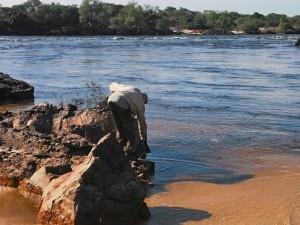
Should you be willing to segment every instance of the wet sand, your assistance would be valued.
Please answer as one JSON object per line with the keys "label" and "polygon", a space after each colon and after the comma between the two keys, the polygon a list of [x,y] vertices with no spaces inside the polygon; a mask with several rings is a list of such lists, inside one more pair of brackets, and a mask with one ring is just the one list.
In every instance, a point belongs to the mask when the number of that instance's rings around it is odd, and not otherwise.
{"label": "wet sand", "polygon": [[152,218],[145,224],[150,225],[158,224],[162,225],[165,224],[180,225],[178,224],[233,225],[300,225],[300,172],[299,157],[293,155],[279,154],[263,149],[250,149],[243,152],[243,155],[239,157],[239,161],[233,166],[239,165],[239,172],[248,173],[251,171],[253,176],[248,176],[248,179],[236,181],[232,181],[227,184],[220,184],[204,182],[182,182],[169,184],[165,186],[166,192],[153,194],[146,201],[152,213]]}
{"label": "wet sand", "polygon": [[[165,191],[154,193],[145,200],[152,214],[151,220],[141,224],[146,225],[179,225],[183,224],[194,225],[261,225],[300,225],[300,172],[299,157],[295,155],[279,153],[266,149],[247,149],[249,150],[237,151],[240,157],[236,158],[235,153],[227,154],[230,158],[222,158],[219,164],[223,163],[234,169],[245,176],[236,176],[238,179],[220,183],[206,182],[184,182],[172,183],[165,186]],[[0,187],[0,225],[31,225],[35,224],[37,211],[33,203],[22,197],[16,189]]]}

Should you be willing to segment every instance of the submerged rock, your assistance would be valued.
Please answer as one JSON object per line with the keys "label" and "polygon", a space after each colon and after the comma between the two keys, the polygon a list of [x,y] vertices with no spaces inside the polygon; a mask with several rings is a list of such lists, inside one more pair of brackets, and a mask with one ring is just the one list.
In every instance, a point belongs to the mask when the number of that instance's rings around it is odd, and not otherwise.
{"label": "submerged rock", "polygon": [[33,100],[34,98],[34,88],[26,82],[14,79],[8,75],[0,72],[0,102],[17,102],[23,100]]}

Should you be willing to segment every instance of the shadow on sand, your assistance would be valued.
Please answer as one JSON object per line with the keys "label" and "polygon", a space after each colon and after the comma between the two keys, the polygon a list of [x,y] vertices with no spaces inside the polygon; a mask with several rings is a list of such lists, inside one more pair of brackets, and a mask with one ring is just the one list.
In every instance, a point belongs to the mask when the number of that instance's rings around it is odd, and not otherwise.
{"label": "shadow on sand", "polygon": [[[137,225],[178,225],[183,224],[187,222],[199,221],[207,219],[213,215],[205,211],[186,208],[167,206],[150,207],[151,215],[152,215],[149,221]],[[247,174],[235,174],[234,172],[226,170],[216,172],[215,170],[213,173],[204,173],[198,176],[193,179],[184,179],[180,181],[188,181],[212,183],[219,185],[227,185],[240,183],[248,180],[253,178],[255,175]],[[167,191],[164,185],[155,186],[153,192],[149,195],[165,192]],[[191,196],[187,196],[187,200]]]}
{"label": "shadow on sand", "polygon": [[204,174],[201,178],[201,175],[199,181],[204,182],[212,183],[221,185],[230,184],[235,184],[243,182],[250,179],[254,178],[254,175],[250,174],[235,174],[232,172],[228,172],[225,174],[218,174],[220,175],[214,174],[216,175],[212,176],[211,175],[206,177]]}
{"label": "shadow on sand", "polygon": [[199,210],[190,209],[175,207],[152,207],[150,210],[152,215],[149,221],[138,224],[139,225],[178,225],[182,224],[186,222],[195,221],[200,221],[208,218],[211,217],[211,214],[207,212]]}

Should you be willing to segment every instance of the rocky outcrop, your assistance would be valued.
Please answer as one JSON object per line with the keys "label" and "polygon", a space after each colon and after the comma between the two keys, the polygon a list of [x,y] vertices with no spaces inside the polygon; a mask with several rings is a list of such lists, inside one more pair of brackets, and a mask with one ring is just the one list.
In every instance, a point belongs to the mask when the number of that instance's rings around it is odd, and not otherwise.
{"label": "rocky outcrop", "polygon": [[0,185],[12,186],[14,187],[18,186],[20,181],[26,178],[30,178],[36,170],[42,167],[56,167],[68,165],[72,167],[81,163],[85,157],[96,144],[98,140],[108,133],[113,132],[114,128],[113,121],[110,112],[99,109],[89,109],[76,111],[76,107],[70,105],[63,107],[57,107],[46,103],[33,107],[32,109],[18,113],[6,112],[0,114]]}
{"label": "rocky outcrop", "polygon": [[103,224],[107,225],[124,224],[135,224],[140,220],[145,220],[151,215],[144,201],[147,193],[146,186],[138,179],[128,160],[124,154],[120,145],[116,142],[114,137],[110,134],[101,139],[82,163],[76,167],[73,171],[51,181],[44,192],[42,204],[39,211],[38,217],[40,222],[61,225],[73,224],[80,225],[88,224],[93,225]]}
{"label": "rocky outcrop", "polygon": [[34,88],[26,82],[18,80],[12,78],[8,75],[0,72],[0,102],[15,102],[25,100],[33,100],[34,98]]}
{"label": "rocky outcrop", "polygon": [[58,107],[45,103],[36,106],[29,110],[16,113],[8,112],[0,113],[0,185],[18,187],[22,195],[36,201],[37,205],[41,205],[39,212],[39,220],[44,224],[72,224],[76,225],[87,224],[95,225],[102,224],[106,225],[117,224],[133,224],[140,220],[146,220],[150,215],[149,210],[143,201],[151,184],[151,176],[154,172],[154,163],[146,160],[134,160],[125,154],[115,139],[114,126],[111,113],[104,108],[79,110],[73,105]]}

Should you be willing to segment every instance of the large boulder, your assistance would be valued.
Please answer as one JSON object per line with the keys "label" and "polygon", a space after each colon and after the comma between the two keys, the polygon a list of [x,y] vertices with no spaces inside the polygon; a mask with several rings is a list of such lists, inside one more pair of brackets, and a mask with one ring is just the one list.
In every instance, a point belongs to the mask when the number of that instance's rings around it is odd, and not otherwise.
{"label": "large boulder", "polygon": [[8,75],[0,72],[0,102],[15,102],[23,100],[33,100],[34,98],[34,88],[26,82],[14,79]]}
{"label": "large boulder", "polygon": [[0,185],[17,187],[22,180],[31,177],[40,167],[60,167],[68,164],[73,167],[81,163],[89,152],[104,135],[113,132],[114,128],[112,117],[110,112],[99,109],[87,109],[77,111],[76,107],[70,105],[63,107],[57,107],[47,103],[43,103],[28,110],[17,113],[8,112],[0,113]]}
{"label": "large boulder", "polygon": [[300,38],[295,42],[295,46],[300,46]]}
{"label": "large boulder", "polygon": [[9,112],[0,113],[0,185],[18,187],[21,194],[36,201],[37,205],[41,206],[39,213],[39,218],[42,224],[79,224],[102,224],[106,225],[125,224],[134,224],[138,221],[147,219],[150,215],[148,208],[144,202],[148,187],[152,186],[151,177],[154,173],[154,163],[146,160],[137,160],[124,153],[120,144],[116,142],[114,127],[111,112],[104,108],[77,110],[76,106],[70,105],[59,107],[45,103],[36,106],[31,109],[17,113]]}
{"label": "large boulder", "polygon": [[124,225],[135,224],[139,221],[148,219],[150,215],[147,205],[144,202],[147,192],[147,188],[138,178],[135,171],[132,168],[121,147],[115,140],[114,136],[110,134],[100,140],[96,147],[94,147],[90,153],[81,164],[76,167],[73,171],[51,181],[44,191],[43,196],[43,200],[38,214],[38,218],[41,223],[61,225],[113,225],[120,224]]}

